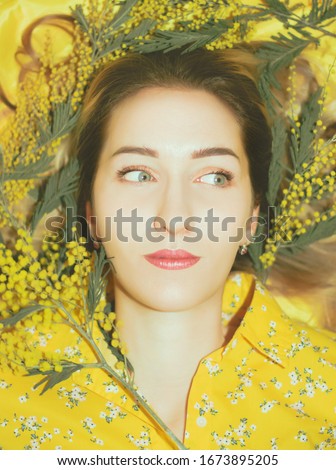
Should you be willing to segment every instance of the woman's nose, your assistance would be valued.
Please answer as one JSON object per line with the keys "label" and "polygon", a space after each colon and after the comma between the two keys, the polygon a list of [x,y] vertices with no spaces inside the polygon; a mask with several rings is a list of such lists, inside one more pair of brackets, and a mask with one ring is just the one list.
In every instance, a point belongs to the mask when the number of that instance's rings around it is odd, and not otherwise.
{"label": "woman's nose", "polygon": [[189,202],[186,189],[182,184],[169,184],[162,193],[158,203],[156,217],[156,219],[153,226],[162,229],[163,228],[171,235],[177,235],[188,230],[186,225],[186,221],[191,215]]}

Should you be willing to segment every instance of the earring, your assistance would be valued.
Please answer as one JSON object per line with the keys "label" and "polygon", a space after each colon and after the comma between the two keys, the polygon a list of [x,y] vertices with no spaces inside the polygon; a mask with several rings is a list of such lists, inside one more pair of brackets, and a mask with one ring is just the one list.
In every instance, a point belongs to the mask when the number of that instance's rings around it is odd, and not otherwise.
{"label": "earring", "polygon": [[240,255],[244,255],[248,252],[248,248],[247,245],[243,244],[245,245],[243,245],[239,247],[239,251]]}
{"label": "earring", "polygon": [[100,242],[95,239],[93,239],[93,246],[95,250],[98,250],[100,247]]}

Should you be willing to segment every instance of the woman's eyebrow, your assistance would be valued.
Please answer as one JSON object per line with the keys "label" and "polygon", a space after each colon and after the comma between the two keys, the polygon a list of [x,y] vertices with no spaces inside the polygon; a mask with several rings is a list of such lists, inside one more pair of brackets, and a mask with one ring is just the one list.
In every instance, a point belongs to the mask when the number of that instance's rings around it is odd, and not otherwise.
{"label": "woman's eyebrow", "polygon": [[230,155],[238,159],[239,161],[239,156],[231,149],[227,147],[212,147],[210,148],[206,148],[195,151],[192,154],[192,158],[200,158],[214,156],[226,155]]}
{"label": "woman's eyebrow", "polygon": [[154,150],[147,147],[138,147],[128,146],[124,146],[116,150],[112,155],[112,157],[116,156],[116,155],[125,153],[138,154],[149,156],[156,158],[158,158],[158,153]]}
{"label": "woman's eyebrow", "polygon": [[[194,151],[191,155],[192,159],[202,158],[206,157],[224,155],[229,155],[239,159],[238,155],[231,149],[227,147],[211,147],[209,148],[205,148]],[[120,154],[126,153],[137,154],[158,158],[159,156],[157,151],[153,149],[146,147],[124,146],[121,147],[112,154],[112,158],[113,157]]]}

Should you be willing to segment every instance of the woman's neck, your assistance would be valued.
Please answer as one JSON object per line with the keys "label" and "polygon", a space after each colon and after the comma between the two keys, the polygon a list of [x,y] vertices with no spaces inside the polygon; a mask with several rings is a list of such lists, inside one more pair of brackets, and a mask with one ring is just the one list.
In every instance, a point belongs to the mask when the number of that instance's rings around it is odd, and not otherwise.
{"label": "woman's neck", "polygon": [[135,375],[133,380],[150,405],[177,437],[183,440],[185,431],[188,396],[193,377],[202,358],[223,345],[226,334],[221,321],[221,310],[222,292],[218,292],[211,298],[202,304],[186,311],[156,311],[137,303],[120,290],[116,289],[116,306],[117,320],[121,320],[122,324],[119,333],[121,341],[126,345],[128,358],[134,369]]}
{"label": "woman's neck", "polygon": [[187,378],[191,380],[201,359],[212,351],[220,347],[224,342],[225,333],[221,321],[221,306],[222,292],[217,293],[203,304],[189,310],[174,312],[168,312],[156,311],[137,303],[123,292],[116,289],[116,305],[117,319],[121,320],[122,326],[119,332],[121,341],[126,345],[128,358],[135,370],[135,383],[141,388],[140,382],[147,382],[157,386],[158,378],[163,376],[168,381],[177,385],[185,382]]}

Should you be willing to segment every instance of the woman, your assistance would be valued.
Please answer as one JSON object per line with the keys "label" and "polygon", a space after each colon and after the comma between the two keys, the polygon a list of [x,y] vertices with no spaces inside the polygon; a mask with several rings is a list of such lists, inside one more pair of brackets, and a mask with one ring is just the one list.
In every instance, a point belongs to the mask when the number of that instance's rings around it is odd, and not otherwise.
{"label": "woman", "polygon": [[[184,55],[179,52],[127,56],[106,67],[96,78],[87,93],[81,118],[74,135],[70,154],[78,156],[81,170],[79,208],[87,217],[95,247],[101,243],[114,268],[114,293],[116,318],[121,321],[120,338],[127,347],[127,359],[134,368],[134,382],[150,405],[184,445],[191,449],[313,449],[336,448],[336,428],[334,391],[336,350],[331,335],[288,320],[264,287],[251,274],[231,272],[238,250],[244,254],[252,240],[260,207],[264,208],[271,148],[271,134],[256,86],[247,67],[242,65],[248,57],[237,50],[212,52],[203,49]],[[112,380],[104,371],[94,368],[79,371],[41,396],[29,386],[36,385],[36,378],[15,378],[3,372],[1,397],[8,405],[0,430],[0,444],[5,448],[137,448],[164,449],[174,448],[171,440],[119,382]],[[49,347],[59,350],[63,347],[76,347],[70,333],[61,331]],[[106,362],[114,362],[101,334],[98,330],[95,334]],[[90,355],[89,347],[81,342],[77,347],[81,355]]]}
{"label": "woman", "polygon": [[[249,217],[257,215],[260,187],[255,197],[249,177],[249,164],[243,143],[248,137],[242,138],[239,121],[249,116],[251,138],[246,147],[253,149],[254,160],[260,155],[261,167],[266,157],[254,145],[257,135],[253,127],[260,126],[259,132],[264,132],[263,147],[267,142],[267,131],[261,129],[264,119],[259,107],[255,106],[256,119],[247,108],[238,119],[228,106],[229,96],[224,103],[194,82],[209,82],[208,87],[220,87],[210,75],[219,75],[218,67],[227,66],[213,56],[213,65],[208,54],[197,53],[186,57],[178,55],[130,58],[125,60],[122,74],[116,75],[113,67],[97,80],[87,98],[88,103],[101,94],[81,128],[79,157],[83,168],[82,184],[87,189],[92,183],[87,177],[87,159],[96,160],[91,201],[87,204],[89,216],[93,213],[96,217],[95,237],[103,238],[107,219],[116,220],[120,209],[126,221],[135,209],[139,221],[137,233],[133,234],[132,222],[124,225],[118,234],[117,223],[113,224],[110,239],[103,243],[108,257],[112,257],[115,271],[115,295],[117,316],[124,322],[123,339],[129,349],[129,358],[136,371],[136,383],[166,422],[182,439],[184,431],[184,414],[189,386],[199,361],[204,355],[222,345],[223,337],[220,312],[223,286],[232,266],[238,247],[250,243],[244,234],[238,241],[239,232]],[[225,232],[220,223],[214,224],[213,238],[206,223],[210,213],[221,222],[229,217],[233,220]],[[201,231],[200,242],[186,226],[185,221],[190,216],[202,218],[197,228]],[[243,77],[240,84],[235,83],[232,95],[239,90],[245,102],[251,99],[242,86],[247,79]],[[157,235],[154,226],[150,237],[148,220],[161,217]],[[144,71],[135,79],[128,67],[137,70],[137,61]],[[86,141],[92,142],[101,151],[87,150]],[[229,94],[233,83],[228,80],[223,93]],[[97,139],[97,128],[102,130],[104,141]],[[145,357],[152,358],[150,371],[146,365]],[[108,83],[108,90],[96,90]],[[109,106],[102,107],[107,95]],[[130,79],[128,84],[124,77],[128,71]],[[94,109],[99,111],[99,118],[94,115]],[[120,101],[111,106],[111,99]],[[161,373],[160,384],[155,378]],[[173,222],[177,215],[182,220]],[[125,91],[116,91],[120,85]],[[194,76],[201,70],[201,77]]]}

